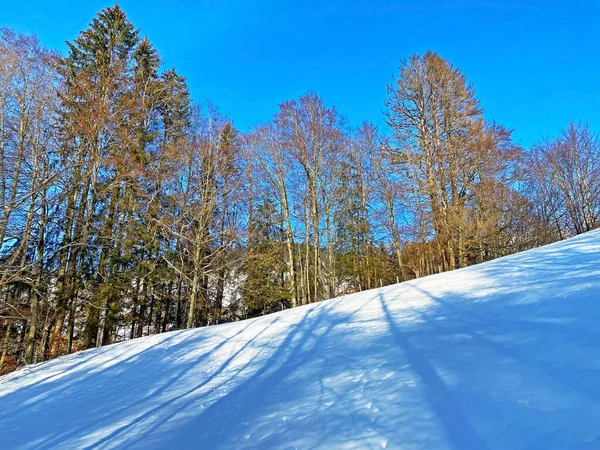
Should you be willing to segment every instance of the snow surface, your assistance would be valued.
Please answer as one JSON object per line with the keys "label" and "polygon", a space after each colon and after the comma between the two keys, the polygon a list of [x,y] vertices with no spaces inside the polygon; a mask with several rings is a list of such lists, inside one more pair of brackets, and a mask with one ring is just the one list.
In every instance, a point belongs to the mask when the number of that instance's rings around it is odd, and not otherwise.
{"label": "snow surface", "polygon": [[591,232],[573,239],[468,268],[340,298],[238,323],[162,334],[87,351],[33,366],[0,378],[0,446],[4,448],[309,448],[506,449],[529,448],[600,448],[600,232]]}

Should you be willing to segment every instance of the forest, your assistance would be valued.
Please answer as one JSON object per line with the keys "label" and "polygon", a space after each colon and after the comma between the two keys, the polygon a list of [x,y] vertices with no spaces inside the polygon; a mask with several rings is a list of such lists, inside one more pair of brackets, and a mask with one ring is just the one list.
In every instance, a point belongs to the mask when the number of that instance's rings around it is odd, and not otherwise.
{"label": "forest", "polygon": [[461,70],[432,50],[403,60],[387,88],[384,128],[367,122],[355,127],[314,91],[280,103],[274,116],[252,130],[242,131],[212,103],[192,100],[183,75],[161,66],[160,54],[117,6],[103,9],[69,46],[65,56],[44,47],[35,37],[0,28],[0,373],[80,350],[157,333],[239,320],[467,266],[567,238],[596,228],[600,223],[600,140],[589,124],[574,122],[527,149],[516,144],[507,128],[485,118],[474,88]]}

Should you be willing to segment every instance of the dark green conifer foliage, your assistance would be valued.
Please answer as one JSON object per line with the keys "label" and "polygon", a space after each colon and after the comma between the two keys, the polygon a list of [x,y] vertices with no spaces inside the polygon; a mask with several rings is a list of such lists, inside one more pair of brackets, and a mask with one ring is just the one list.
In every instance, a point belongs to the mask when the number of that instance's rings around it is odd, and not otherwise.
{"label": "dark green conifer foliage", "polygon": [[289,307],[291,296],[285,277],[286,270],[284,234],[281,217],[270,200],[266,199],[257,209],[255,213],[255,221],[252,225],[252,240],[249,244],[249,255],[243,270],[247,277],[244,283],[243,293],[245,306],[249,316],[261,315],[281,309]]}

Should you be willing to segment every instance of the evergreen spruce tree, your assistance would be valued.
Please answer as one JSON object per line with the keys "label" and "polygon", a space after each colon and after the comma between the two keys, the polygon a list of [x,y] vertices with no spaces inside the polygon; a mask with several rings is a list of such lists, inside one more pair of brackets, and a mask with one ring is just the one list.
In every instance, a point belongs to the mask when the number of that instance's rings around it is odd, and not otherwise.
{"label": "evergreen spruce tree", "polygon": [[244,283],[243,292],[244,304],[249,316],[262,315],[280,309],[289,308],[291,296],[285,279],[287,266],[285,259],[284,231],[281,218],[274,205],[270,200],[266,199],[256,210],[254,215],[255,221],[251,226],[253,239],[249,244],[249,254],[246,262],[242,269],[247,277]]}

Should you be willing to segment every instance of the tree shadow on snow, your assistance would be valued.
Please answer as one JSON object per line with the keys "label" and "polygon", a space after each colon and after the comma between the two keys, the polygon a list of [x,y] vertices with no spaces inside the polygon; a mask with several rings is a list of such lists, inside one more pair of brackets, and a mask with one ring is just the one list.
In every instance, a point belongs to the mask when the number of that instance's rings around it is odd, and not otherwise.
{"label": "tree shadow on snow", "polygon": [[131,354],[134,343],[76,356],[58,371],[0,398],[0,430],[21,430],[3,437],[4,448],[28,447],[87,448],[339,448],[350,444],[357,448],[443,448],[466,449],[501,448],[596,448],[600,442],[600,384],[596,382],[600,367],[600,296],[600,255],[596,246],[597,232],[557,249],[551,247],[434,277],[428,277],[241,323],[175,333]]}

